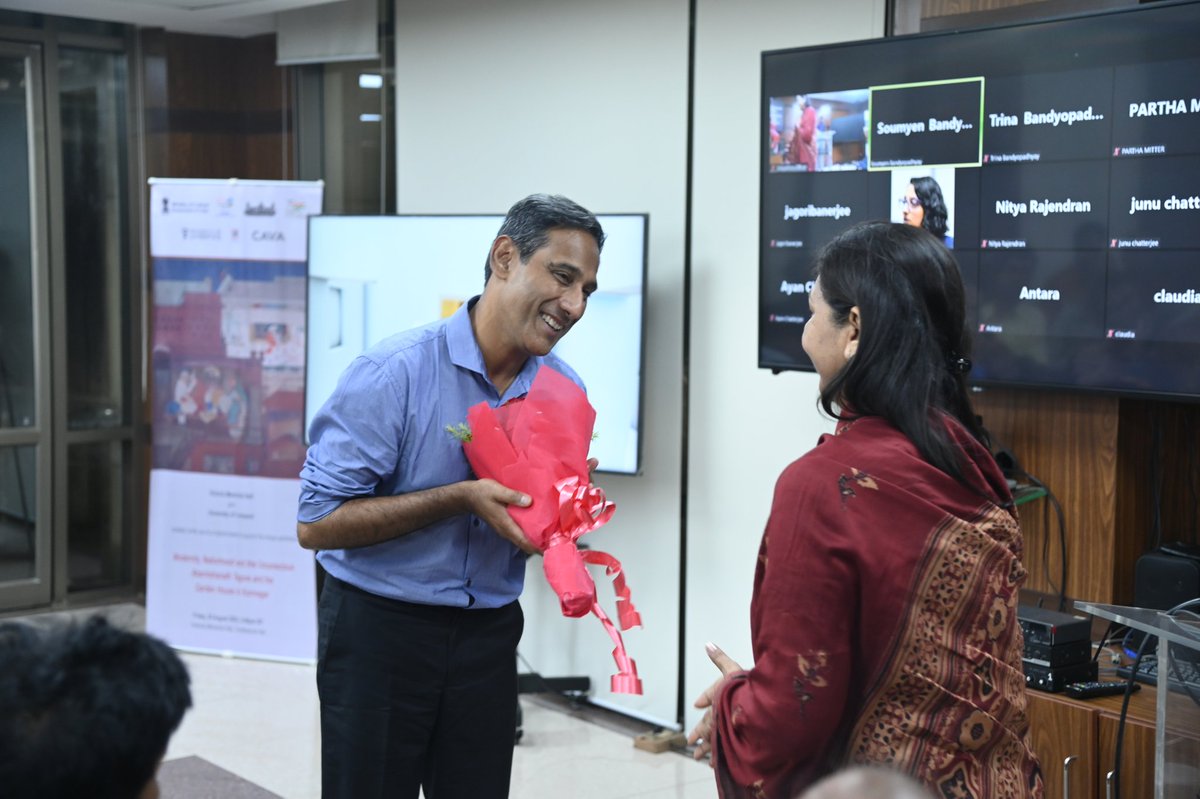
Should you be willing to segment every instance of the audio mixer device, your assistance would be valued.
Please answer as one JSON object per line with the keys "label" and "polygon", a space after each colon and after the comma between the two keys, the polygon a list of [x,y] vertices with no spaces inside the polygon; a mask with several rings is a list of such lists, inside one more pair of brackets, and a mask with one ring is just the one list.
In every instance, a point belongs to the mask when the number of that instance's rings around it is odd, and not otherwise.
{"label": "audio mixer device", "polygon": [[1096,681],[1099,668],[1092,658],[1090,637],[1091,623],[1088,618],[1021,604],[1018,608],[1018,620],[1024,636],[1023,666],[1028,688],[1055,693],[1063,691],[1069,684]]}

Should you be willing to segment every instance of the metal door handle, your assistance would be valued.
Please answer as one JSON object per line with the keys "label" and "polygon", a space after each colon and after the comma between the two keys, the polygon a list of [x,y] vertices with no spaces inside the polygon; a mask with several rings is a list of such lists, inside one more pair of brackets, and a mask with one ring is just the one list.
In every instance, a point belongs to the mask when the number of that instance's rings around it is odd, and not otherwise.
{"label": "metal door handle", "polygon": [[1070,767],[1072,763],[1078,759],[1078,756],[1072,755],[1064,758],[1062,769],[1063,791],[1063,799],[1070,799]]}

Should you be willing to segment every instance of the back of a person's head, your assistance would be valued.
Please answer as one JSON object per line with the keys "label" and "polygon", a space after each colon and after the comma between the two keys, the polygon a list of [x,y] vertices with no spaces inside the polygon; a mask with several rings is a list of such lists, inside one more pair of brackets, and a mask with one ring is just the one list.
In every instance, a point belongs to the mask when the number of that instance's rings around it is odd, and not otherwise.
{"label": "back of a person's head", "polygon": [[[517,201],[509,210],[496,236],[508,236],[516,245],[522,261],[528,261],[531,255],[547,243],[550,231],[557,229],[579,230],[593,237],[598,249],[602,251],[606,236],[600,223],[590,211],[562,195],[534,194]],[[485,263],[485,284],[491,277],[490,253]]]}
{"label": "back of a person's head", "polygon": [[853,766],[830,775],[811,786],[798,799],[933,799],[932,795],[923,785],[900,773],[879,767]]}
{"label": "back of a person's head", "polygon": [[135,799],[153,778],[168,742],[191,703],[188,674],[180,658],[162,641],[144,634],[120,630],[98,616],[81,623],[47,626],[10,622],[0,626],[0,738],[0,784],[7,799]]}
{"label": "back of a person's head", "polygon": [[950,251],[927,231],[907,225],[887,222],[864,222],[848,228],[824,247],[817,257],[814,274],[838,324],[845,319],[852,307],[858,307],[861,325],[858,349],[842,371],[824,386],[820,402],[828,413],[836,403],[855,414],[884,417],[914,440],[925,459],[958,478],[958,466],[948,445],[930,423],[930,411],[950,414],[980,439],[983,435],[970,409],[964,370],[969,367],[971,339],[965,323],[965,295],[959,268]]}

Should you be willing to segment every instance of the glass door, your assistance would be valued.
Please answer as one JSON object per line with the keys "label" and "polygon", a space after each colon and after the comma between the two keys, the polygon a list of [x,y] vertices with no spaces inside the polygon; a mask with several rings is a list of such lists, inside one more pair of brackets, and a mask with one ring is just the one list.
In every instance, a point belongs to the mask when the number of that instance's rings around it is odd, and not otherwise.
{"label": "glass door", "polygon": [[0,41],[0,175],[4,175],[4,190],[0,192],[0,611],[48,603],[51,595],[50,441],[49,378],[44,347],[49,338],[47,283],[48,276],[43,106],[39,46]]}

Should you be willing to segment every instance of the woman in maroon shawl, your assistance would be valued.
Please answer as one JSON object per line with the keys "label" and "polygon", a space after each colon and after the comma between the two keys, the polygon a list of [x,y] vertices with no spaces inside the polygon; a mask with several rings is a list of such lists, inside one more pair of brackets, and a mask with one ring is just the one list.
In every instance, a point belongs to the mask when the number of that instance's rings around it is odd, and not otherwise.
{"label": "woman in maroon shawl", "polygon": [[1016,617],[1017,590],[1024,578],[1021,534],[1007,486],[986,445],[986,437],[970,407],[964,375],[970,367],[962,281],[952,254],[924,230],[874,221],[858,225],[838,236],[818,257],[803,344],[819,375],[822,408],[838,420],[837,431],[784,470],[778,481],[756,568],[751,614],[754,667],[745,671],[712,644],[708,652],[724,675],[695,702],[708,711],[689,737],[699,758],[711,752],[721,796],[790,799],[824,775],[847,764],[881,764],[911,775],[941,797],[973,799],[1042,797],[1042,777],[1028,737],[1021,634]]}

